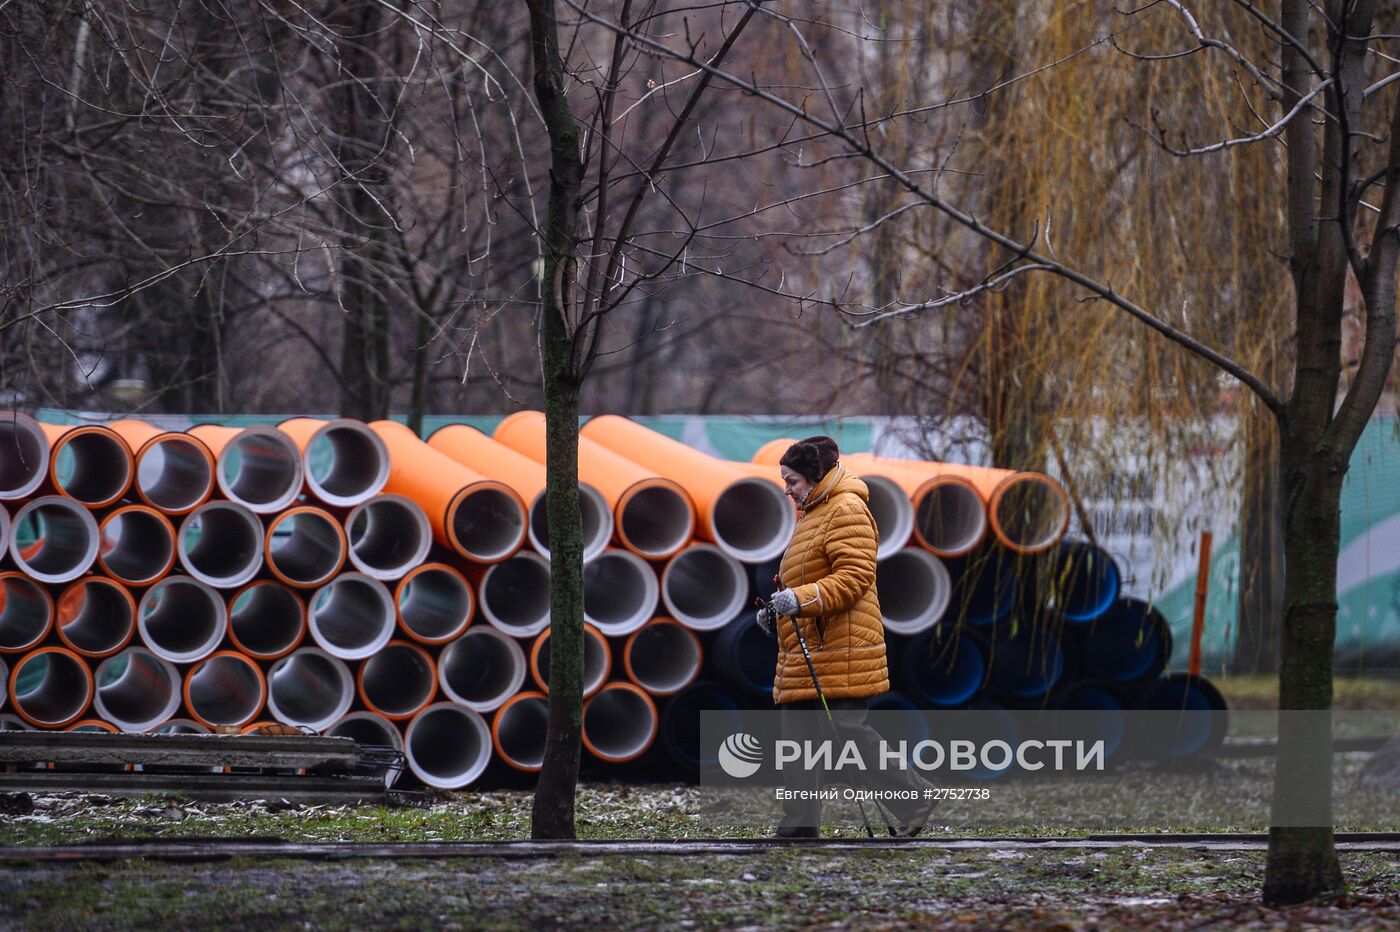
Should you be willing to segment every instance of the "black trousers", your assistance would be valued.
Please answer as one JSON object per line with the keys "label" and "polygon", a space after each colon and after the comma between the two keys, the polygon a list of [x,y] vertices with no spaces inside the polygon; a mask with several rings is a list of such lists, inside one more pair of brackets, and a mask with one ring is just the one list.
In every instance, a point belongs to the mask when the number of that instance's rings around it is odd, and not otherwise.
{"label": "black trousers", "polygon": [[[906,821],[925,804],[923,792],[934,787],[917,769],[879,768],[881,735],[867,723],[868,704],[866,699],[827,699],[832,718],[828,720],[819,700],[806,700],[780,705],[780,729],[784,740],[819,742],[833,740],[836,757],[847,741],[855,744],[867,768],[850,782],[856,791],[915,793],[916,799],[881,800],[881,804],[901,822]],[[787,763],[783,769],[784,787],[796,797],[783,800],[782,828],[810,827],[819,829],[821,822],[823,775],[821,768],[808,769],[797,762]],[[878,827],[878,818],[871,827]]]}

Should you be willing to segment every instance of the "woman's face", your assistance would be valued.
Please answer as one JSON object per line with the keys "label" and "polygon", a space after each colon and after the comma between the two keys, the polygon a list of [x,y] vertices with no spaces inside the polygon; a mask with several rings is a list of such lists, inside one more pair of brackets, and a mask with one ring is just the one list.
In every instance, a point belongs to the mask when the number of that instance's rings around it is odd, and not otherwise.
{"label": "woman's face", "polygon": [[812,488],[814,483],[794,470],[783,465],[780,469],[780,475],[784,482],[786,494],[790,497],[796,506],[800,508],[806,499]]}

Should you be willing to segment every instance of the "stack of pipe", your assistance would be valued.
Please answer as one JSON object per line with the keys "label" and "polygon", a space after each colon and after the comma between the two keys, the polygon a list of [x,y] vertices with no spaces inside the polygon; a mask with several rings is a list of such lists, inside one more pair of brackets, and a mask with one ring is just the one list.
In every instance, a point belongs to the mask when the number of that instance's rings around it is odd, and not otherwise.
{"label": "stack of pipe", "polygon": [[[490,437],[462,424],[443,428],[424,441],[400,423],[300,418],[246,429],[205,423],[177,433],[131,419],[104,425],[46,425],[7,411],[0,424],[0,728],[245,731],[280,724],[397,748],[419,782],[444,789],[468,786],[489,772],[537,772],[543,755],[549,679],[549,535],[544,499],[545,422],[538,411],[510,415]],[[645,757],[670,775],[694,770],[699,711],[769,704],[775,647],[752,623],[752,599],[770,594],[776,564],[796,525],[774,463],[788,442],[768,446],[749,464],[716,459],[621,417],[597,417],[579,431],[579,466],[585,569],[584,741],[593,765],[613,768]],[[1117,568],[1089,545],[1061,543],[1068,512],[1062,490],[1045,476],[853,455],[843,461],[867,483],[881,536],[878,578],[890,641],[891,673],[908,695],[881,701],[939,708],[985,703],[1131,702],[1143,683],[1161,684],[1170,633],[1149,606],[1117,598]],[[1197,686],[1179,683],[1144,701],[1168,705]],[[1059,620],[1056,625],[1014,624],[1029,611]]]}

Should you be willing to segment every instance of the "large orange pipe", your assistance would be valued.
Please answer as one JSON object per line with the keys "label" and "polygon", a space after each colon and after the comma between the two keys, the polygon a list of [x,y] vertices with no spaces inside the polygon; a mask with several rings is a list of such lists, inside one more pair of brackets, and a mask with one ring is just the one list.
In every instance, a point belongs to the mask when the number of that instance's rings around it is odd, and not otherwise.
{"label": "large orange pipe", "polygon": [[185,433],[162,430],[145,422],[133,419],[122,419],[107,426],[123,438],[135,453],[135,474],[134,487],[139,497],[150,506],[170,515],[184,515],[207,501],[215,489],[216,457],[202,441]]}
{"label": "large orange pipe", "polygon": [[991,530],[1001,544],[1015,553],[1030,554],[1047,550],[1062,538],[1070,522],[1068,497],[1058,482],[1041,473],[925,461],[894,460],[863,454],[853,454],[844,458],[852,470],[898,470],[901,476],[923,474],[924,480],[912,493],[917,515],[915,529],[922,543],[941,556],[958,556],[971,550],[977,540],[954,551],[932,539],[942,532],[955,533],[970,509],[957,500],[963,488],[973,490],[984,504]]}
{"label": "large orange pipe", "polygon": [[95,675],[97,686],[92,708],[101,718],[128,732],[143,732],[173,716],[178,711],[181,700],[181,674],[173,664],[140,647],[132,647],[102,661],[96,668]]}
{"label": "large orange pipe", "polygon": [[523,691],[514,695],[498,708],[493,718],[491,726],[492,743],[499,757],[512,768],[527,773],[535,773],[541,769],[546,743],[546,732],[548,720],[548,699],[545,693],[537,691]]}
{"label": "large orange pipe", "polygon": [[306,604],[298,594],[288,587],[271,580],[259,580],[251,583],[228,599],[228,638],[237,650],[259,660],[276,660],[290,653],[302,643],[308,628]]}
{"label": "large orange pipe", "polygon": [[743,466],[704,453],[624,417],[606,415],[593,417],[580,429],[582,435],[684,487],[696,503],[700,518],[700,535],[734,558],[749,562],[761,562],[779,556],[787,546],[795,527],[795,513],[781,490],[769,478],[757,479]]}
{"label": "large orange pipe", "polygon": [[189,669],[184,679],[182,694],[187,712],[200,724],[212,730],[222,727],[241,727],[256,720],[264,708],[267,696],[267,684],[263,672],[251,658],[239,652],[226,650],[215,652]]}
{"label": "large orange pipe", "polygon": [[582,715],[582,743],[594,756],[608,763],[623,763],[637,759],[650,748],[658,732],[659,718],[655,704],[646,691],[630,682],[616,681],[608,684],[584,704]]}
{"label": "large orange pipe", "polygon": [[973,483],[962,475],[943,469],[943,464],[878,457],[864,452],[842,455],[842,463],[864,480],[877,479],[897,486],[914,506],[914,512],[909,518],[913,533],[920,544],[941,557],[954,557],[969,553],[984,537],[988,527],[986,499]]}
{"label": "large orange pipe", "polygon": [[[80,720],[91,704],[95,690],[93,673],[77,654],[61,647],[44,647],[25,655],[15,662],[10,672],[9,691],[13,709],[21,718],[38,728],[61,728]],[[25,677],[25,668],[43,659],[46,666],[37,680]],[[21,678],[25,679],[25,691],[18,689]]]}
{"label": "large orange pipe", "polygon": [[0,571],[0,653],[22,653],[40,644],[51,630],[55,614],[53,600],[45,588],[22,572]]}
{"label": "large orange pipe", "polygon": [[64,644],[80,655],[91,658],[103,658],[117,653],[127,646],[136,633],[137,604],[130,590],[114,580],[103,576],[90,575],[71,583],[57,600],[55,630]]}
{"label": "large orange pipe", "polygon": [[345,564],[347,553],[347,537],[340,523],[326,511],[312,506],[298,506],[279,513],[268,524],[263,543],[265,564],[276,578],[287,585],[298,588],[315,588],[328,582]]}
{"label": "large orange pipe", "polygon": [[176,531],[168,518],[158,510],[146,505],[126,505],[109,512],[99,524],[100,544],[98,561],[105,572],[127,586],[144,586],[157,582],[171,572],[177,559]]}
{"label": "large orange pipe", "polygon": [[485,477],[425,443],[404,425],[391,421],[376,421],[369,425],[386,445],[390,453],[391,470],[384,490],[416,501],[427,514],[437,540],[463,557],[478,563],[496,563],[511,557],[524,544],[527,532],[526,506],[522,498],[510,485]]}
{"label": "large orange pipe", "polygon": [[[56,584],[69,582],[85,574],[96,560],[100,546],[99,528],[92,512],[74,498],[56,495],[47,495],[27,501],[14,516],[10,537],[9,553],[16,565],[26,574],[44,583]],[[21,546],[22,537],[31,537],[32,541]]]}
{"label": "large orange pipe", "polygon": [[388,449],[381,438],[363,422],[352,419],[327,420],[299,417],[280,422],[278,428],[294,440],[302,454],[306,490],[325,504],[338,507],[353,507],[379,493],[388,479],[390,466]]}
{"label": "large orange pipe", "polygon": [[304,475],[301,452],[291,437],[274,427],[257,425],[242,429],[211,424],[202,424],[189,428],[187,433],[203,442],[216,457],[216,483],[224,496],[259,514],[274,513],[289,507],[302,489]]}
{"label": "large orange pipe", "polygon": [[49,481],[55,491],[78,501],[87,507],[95,509],[106,507],[120,500],[130,487],[135,474],[134,456],[125,440],[110,428],[98,425],[59,425],[40,422],[40,426],[49,441]]}
{"label": "large orange pipe", "polygon": [[[866,483],[869,495],[868,504],[879,533],[878,560],[884,560],[899,552],[907,542],[914,530],[915,518],[913,505],[909,495],[899,483],[884,476],[868,473],[858,473],[858,477]],[[767,444],[756,453],[754,463],[737,463],[752,475],[769,480],[785,489],[778,463],[781,456],[794,441],[783,438]]]}
{"label": "large orange pipe", "polygon": [[627,638],[622,651],[624,667],[627,678],[653,695],[662,696],[674,695],[691,684],[698,676],[702,665],[703,649],[700,641],[694,632],[670,618],[657,617]]}
{"label": "large orange pipe", "polygon": [[[427,440],[429,445],[482,475],[510,485],[529,506],[531,543],[545,556],[549,555],[545,490],[546,472],[544,465],[467,425],[451,423],[434,432]],[[613,535],[614,520],[605,498],[591,485],[582,481],[579,486],[581,514],[584,536],[584,562],[590,561],[606,548]]]}
{"label": "large orange pipe", "polygon": [[391,721],[403,721],[411,718],[432,702],[438,687],[438,671],[432,656],[419,645],[403,640],[393,640],[361,663],[357,677],[357,692],[365,707]]}
{"label": "large orange pipe", "polygon": [[[967,553],[984,537],[987,526],[985,500],[973,485],[963,477],[949,475],[936,478],[929,468],[938,464],[879,457],[864,453],[842,454],[841,462],[867,484],[871,494],[870,506],[880,532],[879,560],[899,553],[912,532],[924,546],[940,556],[951,557]],[[762,445],[752,458],[753,464],[766,466],[777,472],[781,458],[797,439],[779,438]],[[913,506],[917,497],[925,501],[922,523]]]}
{"label": "large orange pipe", "polygon": [[489,626],[476,626],[443,648],[438,659],[438,682],[443,695],[482,714],[497,709],[524,686],[527,675],[527,661],[519,641]]}
{"label": "large orange pipe", "polygon": [[[87,732],[116,734],[120,731],[114,724],[98,719],[84,719],[67,726],[64,730],[68,732]],[[131,765],[124,765],[127,771],[132,770]]]}
{"label": "large orange pipe", "polygon": [[751,458],[752,464],[777,467],[781,458],[789,447],[798,441],[794,438],[777,438],[766,443],[759,448]]}
{"label": "large orange pipe", "polygon": [[47,477],[50,451],[48,438],[38,422],[28,416],[15,411],[0,411],[0,500],[17,500],[27,498],[39,488]]}
{"label": "large orange pipe", "polygon": [[[685,547],[695,532],[695,507],[689,494],[682,486],[583,436],[578,436],[578,477],[598,489],[613,510],[617,539],[624,547],[647,559],[667,559]],[[507,416],[494,431],[494,439],[541,464],[547,462],[545,414],[537,411],[523,411]]]}
{"label": "large orange pipe", "polygon": [[[583,697],[587,699],[603,687],[611,671],[611,652],[604,636],[592,625],[584,624]],[[552,629],[546,629],[536,637],[531,649],[529,661],[531,674],[536,684],[543,693],[549,693],[549,666],[547,650]]]}
{"label": "large orange pipe", "polygon": [[471,623],[475,608],[475,598],[471,584],[459,571],[447,564],[433,562],[419,565],[404,576],[395,589],[394,596],[400,630],[417,643],[432,645],[446,644],[461,635]]}

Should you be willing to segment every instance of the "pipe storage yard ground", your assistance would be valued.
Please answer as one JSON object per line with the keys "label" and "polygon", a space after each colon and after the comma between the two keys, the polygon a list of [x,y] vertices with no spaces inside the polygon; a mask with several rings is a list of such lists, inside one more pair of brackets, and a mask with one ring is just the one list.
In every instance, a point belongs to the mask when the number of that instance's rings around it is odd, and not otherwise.
{"label": "pipe storage yard ground", "polygon": [[[108,425],[46,425],[14,412],[0,416],[0,728],[63,729],[91,719],[124,731],[247,729],[267,721],[404,749],[408,766],[400,782],[454,789],[538,769],[544,747],[550,643],[549,538],[544,501],[544,416],[524,411],[503,419],[492,437],[458,424],[421,439],[402,424],[296,417],[268,427],[199,425],[182,434],[127,418]],[[895,692],[880,699],[881,708],[1010,708],[1080,705],[1101,711],[1217,702],[1208,683],[1165,673],[1171,630],[1150,605],[1120,596],[1119,568],[1095,545],[1061,540],[1069,517],[1064,491],[1044,475],[850,454],[842,462],[867,483],[881,538],[878,573]],[[777,563],[796,525],[775,466],[788,441],[769,444],[749,464],[717,459],[626,419],[606,415],[583,424],[579,441],[585,569],[584,743],[591,767],[606,773],[692,778],[708,751],[699,747],[699,713],[769,707],[776,648],[753,621],[753,599],[770,594]]]}

